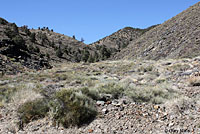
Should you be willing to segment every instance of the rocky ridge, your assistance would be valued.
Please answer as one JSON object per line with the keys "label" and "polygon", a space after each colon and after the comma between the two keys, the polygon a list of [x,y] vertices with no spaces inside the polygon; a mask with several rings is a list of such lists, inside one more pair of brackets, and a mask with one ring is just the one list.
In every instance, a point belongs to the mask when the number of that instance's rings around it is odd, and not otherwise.
{"label": "rocky ridge", "polygon": [[114,56],[116,60],[117,59],[123,58],[124,59],[132,59],[136,58],[151,59],[172,58],[194,57],[199,55],[199,49],[200,41],[199,43],[200,29],[200,4],[198,1],[198,3],[192,6],[186,10],[162,24],[147,32],[138,39],[134,41],[125,49]]}
{"label": "rocky ridge", "polygon": [[116,54],[116,53],[121,51],[123,49],[127,47],[131,42],[136,40],[142,35],[146,32],[155,27],[159,25],[155,25],[150,27],[149,27],[145,29],[134,28],[130,27],[126,27],[117,31],[112,34],[101,39],[91,44],[90,45],[98,47],[99,46],[105,46],[106,48],[111,50],[111,57]]}

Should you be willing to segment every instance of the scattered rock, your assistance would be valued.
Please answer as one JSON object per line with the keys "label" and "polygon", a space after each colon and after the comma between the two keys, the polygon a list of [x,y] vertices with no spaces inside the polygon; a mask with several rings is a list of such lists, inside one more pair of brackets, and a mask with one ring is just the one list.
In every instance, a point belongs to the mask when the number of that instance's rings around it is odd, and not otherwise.
{"label": "scattered rock", "polygon": [[105,114],[107,114],[109,112],[108,109],[104,108],[103,110],[102,108],[102,113]]}
{"label": "scattered rock", "polygon": [[100,94],[100,100],[104,101],[105,102],[110,101],[113,97],[113,95],[111,94]]}
{"label": "scattered rock", "polygon": [[0,86],[1,86],[5,85],[9,83],[9,80],[3,80],[5,81],[0,81]]}
{"label": "scattered rock", "polygon": [[88,129],[89,134],[90,133],[93,133],[94,130],[92,129]]}
{"label": "scattered rock", "polygon": [[154,104],[154,109],[158,110],[160,107],[161,106],[155,105]]}
{"label": "scattered rock", "polygon": [[98,105],[102,105],[102,106],[106,103],[103,101],[97,101],[96,104]]}

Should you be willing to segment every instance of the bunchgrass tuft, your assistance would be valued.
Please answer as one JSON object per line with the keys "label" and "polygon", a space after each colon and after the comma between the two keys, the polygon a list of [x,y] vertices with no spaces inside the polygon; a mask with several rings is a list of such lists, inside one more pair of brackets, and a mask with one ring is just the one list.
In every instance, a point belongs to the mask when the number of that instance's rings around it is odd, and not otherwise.
{"label": "bunchgrass tuft", "polygon": [[4,86],[0,87],[0,102],[4,103],[4,102],[8,103],[6,102],[10,102],[11,99],[15,92],[18,90],[17,87],[10,87],[6,85],[7,86]]}
{"label": "bunchgrass tuft", "polygon": [[163,103],[168,100],[178,96],[178,93],[172,89],[171,88],[171,87],[165,84],[160,84],[156,86],[149,86],[133,87],[129,87],[125,93],[128,96],[135,102],[143,102],[155,104],[159,104]]}
{"label": "bunchgrass tuft", "polygon": [[125,89],[124,88],[124,87],[116,83],[112,82],[113,83],[102,84],[104,85],[99,86],[97,90],[99,91],[99,93],[107,94],[111,94],[115,99],[121,97],[122,96]]}

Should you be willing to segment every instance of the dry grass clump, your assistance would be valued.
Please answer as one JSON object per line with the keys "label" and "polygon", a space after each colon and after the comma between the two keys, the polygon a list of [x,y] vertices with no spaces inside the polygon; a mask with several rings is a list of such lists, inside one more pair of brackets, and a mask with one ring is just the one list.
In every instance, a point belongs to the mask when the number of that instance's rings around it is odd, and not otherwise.
{"label": "dry grass clump", "polygon": [[4,106],[3,102],[0,102],[0,108]]}
{"label": "dry grass clump", "polygon": [[97,89],[99,93],[107,94],[111,94],[114,99],[115,97],[115,99],[120,97],[124,94],[125,88],[121,85],[114,82],[110,82],[112,83],[107,83],[99,86]]}
{"label": "dry grass clump", "polygon": [[[12,101],[13,101],[14,98],[19,98],[17,97],[16,97],[16,93],[17,95],[19,91],[21,96],[22,94],[23,96],[22,98],[26,97],[26,95],[24,95],[24,89],[30,89],[25,87],[27,86],[23,84],[17,84],[9,85],[10,84],[2,86],[0,88],[0,102],[3,103],[8,103]],[[29,95],[31,94],[29,93],[28,93]],[[18,101],[17,103],[19,103]]]}
{"label": "dry grass clump", "polygon": [[113,82],[112,83],[108,83],[100,85],[96,88],[94,88],[94,89],[98,95],[99,92],[100,96],[102,94],[111,94],[113,99],[119,98],[125,95],[126,96],[130,97],[134,102],[145,102],[155,104],[160,104],[165,102],[170,99],[175,98],[179,96],[178,92],[173,89],[172,88],[170,83],[164,82],[160,83],[155,86],[149,85],[143,85],[137,86],[133,85],[129,85],[121,83],[117,83]]}
{"label": "dry grass clump", "polygon": [[99,92],[93,88],[89,88],[85,87],[83,88],[77,89],[77,92],[80,92],[85,95],[89,97],[94,100],[98,100],[100,97]]}
{"label": "dry grass clump", "polygon": [[145,67],[143,66],[139,68],[138,67],[138,72],[149,72],[153,71],[153,66],[149,66]]}
{"label": "dry grass clump", "polygon": [[12,97],[12,103],[18,104],[22,104],[28,101],[32,101],[36,99],[43,98],[43,96],[36,90],[40,90],[38,89],[25,88],[23,89],[22,89],[14,93]]}
{"label": "dry grass clump", "polygon": [[158,78],[157,80],[156,78],[156,83],[159,84],[167,81],[167,79],[165,78]]}
{"label": "dry grass clump", "polygon": [[188,81],[189,85],[192,86],[200,86],[200,76],[193,76],[189,78]]}
{"label": "dry grass clump", "polygon": [[181,96],[178,98],[176,98],[172,100],[168,101],[165,103],[165,107],[168,108],[169,111],[176,114],[183,114],[183,113],[188,111],[189,110],[196,109],[195,107],[199,105],[197,100],[189,98],[185,96]]}
{"label": "dry grass clump", "polygon": [[178,96],[178,93],[172,89],[171,88],[168,84],[164,83],[160,84],[156,85],[158,86],[149,86],[133,87],[129,87],[125,93],[128,96],[135,102],[145,102],[155,104],[159,104],[163,103],[168,100]]}
{"label": "dry grass clump", "polygon": [[0,88],[0,102],[2,103],[6,102],[6,103],[10,101],[13,95],[17,90],[17,88],[15,87],[10,87],[6,85],[1,87]]}
{"label": "dry grass clump", "polygon": [[184,71],[190,68],[190,65],[181,63],[177,63],[177,64],[170,65],[168,68],[169,70],[174,71]]}
{"label": "dry grass clump", "polygon": [[59,81],[63,81],[69,79],[70,79],[71,76],[65,72],[66,73],[57,73],[53,74],[52,78],[53,76],[53,78],[58,80]]}

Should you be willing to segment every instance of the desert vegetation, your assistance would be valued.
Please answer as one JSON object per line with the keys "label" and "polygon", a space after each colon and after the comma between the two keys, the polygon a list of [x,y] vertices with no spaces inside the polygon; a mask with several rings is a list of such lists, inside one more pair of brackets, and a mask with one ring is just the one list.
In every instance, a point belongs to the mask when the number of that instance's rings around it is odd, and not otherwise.
{"label": "desert vegetation", "polygon": [[55,33],[54,30],[46,26],[35,29],[29,29],[26,25],[19,27],[14,23],[10,23],[0,17],[0,127],[0,133],[98,133],[164,133],[177,132],[198,133],[200,129],[200,94],[200,78],[199,74],[200,62],[198,42],[199,28],[199,3],[198,3],[177,16],[159,25],[155,25],[145,29],[126,27],[100,40],[89,45],[84,44],[84,39],[77,41],[75,35],[70,37],[63,34]]}
{"label": "desert vegetation", "polygon": [[[113,101],[124,97],[128,97],[133,102],[141,104],[144,103],[152,105],[164,105],[174,100],[178,100],[181,96],[184,97],[184,94],[173,86],[174,81],[164,76],[157,78],[165,72],[169,70],[169,65],[171,68],[173,64],[172,60],[170,65],[162,63],[165,61],[154,62],[156,61],[115,61],[113,62],[105,62],[85,64],[73,63],[67,65],[58,65],[53,69],[47,70],[43,72],[27,72],[22,74],[26,81],[17,77],[9,78],[8,83],[1,87],[1,105],[3,106],[16,101],[20,102],[17,111],[23,127],[35,120],[39,120],[49,117],[55,125],[60,125],[67,128],[73,126],[77,126],[79,127],[90,122],[99,116],[96,103],[100,101]],[[19,95],[23,92],[27,92],[26,91],[36,95],[32,99]],[[189,85],[196,86],[194,83],[198,83],[198,81],[190,78],[188,79]],[[16,80],[23,83],[13,87],[8,86]],[[23,85],[26,83],[31,83],[32,90],[26,86]],[[104,66],[103,73],[98,70]],[[181,71],[177,68],[173,67],[174,71]],[[190,66],[190,62],[189,62],[183,64]],[[114,74],[119,74],[117,75],[122,78],[117,78]],[[76,70],[76,72],[70,72],[70,70]],[[110,66],[113,66],[112,71],[110,70]],[[45,82],[48,86],[43,86]],[[140,62],[140,66],[136,65]],[[126,67],[126,69],[120,69]],[[128,73],[123,76],[124,73]],[[56,84],[49,84],[54,83]]]}

